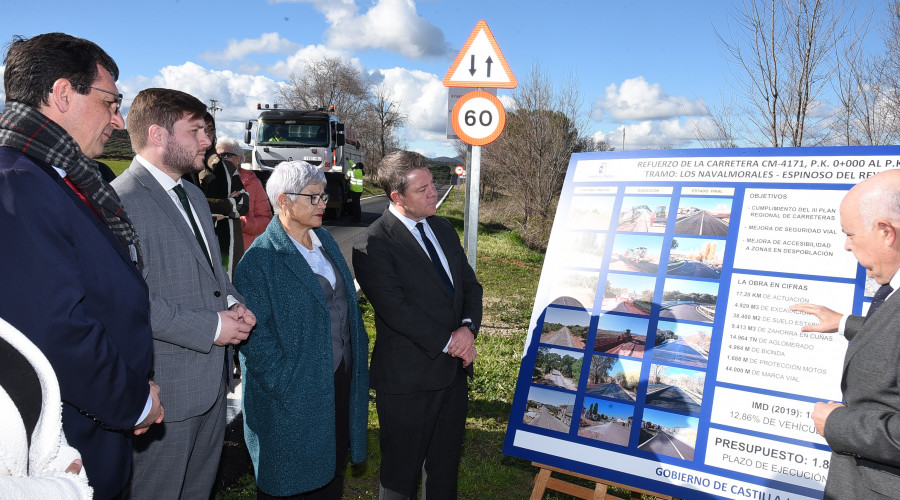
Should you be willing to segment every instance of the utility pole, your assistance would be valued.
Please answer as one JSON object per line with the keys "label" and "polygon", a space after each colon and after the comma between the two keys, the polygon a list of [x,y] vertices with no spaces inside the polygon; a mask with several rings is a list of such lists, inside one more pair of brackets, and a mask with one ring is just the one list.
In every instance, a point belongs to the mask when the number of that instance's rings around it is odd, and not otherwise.
{"label": "utility pole", "polygon": [[214,99],[209,99],[210,103],[211,103],[208,109],[213,117],[213,119],[215,119],[216,111],[219,110],[223,110],[223,109],[216,106],[218,100]]}

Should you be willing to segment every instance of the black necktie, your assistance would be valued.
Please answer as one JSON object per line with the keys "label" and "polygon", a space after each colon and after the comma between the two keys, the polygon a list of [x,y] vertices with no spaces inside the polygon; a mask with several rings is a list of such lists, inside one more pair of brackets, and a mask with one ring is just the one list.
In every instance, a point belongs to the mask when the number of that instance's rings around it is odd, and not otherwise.
{"label": "black necktie", "polygon": [[424,231],[424,226],[422,222],[418,222],[416,226],[421,236],[432,264],[444,283],[451,296],[453,296],[453,284],[442,264],[439,256],[434,246]]}
{"label": "black necktie", "polygon": [[877,290],[873,297],[872,301],[865,318],[864,323],[871,317],[876,309],[881,306],[890,293],[893,291],[892,287],[888,284],[884,284]]}
{"label": "black necktie", "polygon": [[183,188],[180,184],[176,184],[173,189],[182,205],[186,213],[193,232],[204,256],[212,269],[212,265],[208,250],[207,249],[199,228],[193,216],[191,208],[185,192]]}

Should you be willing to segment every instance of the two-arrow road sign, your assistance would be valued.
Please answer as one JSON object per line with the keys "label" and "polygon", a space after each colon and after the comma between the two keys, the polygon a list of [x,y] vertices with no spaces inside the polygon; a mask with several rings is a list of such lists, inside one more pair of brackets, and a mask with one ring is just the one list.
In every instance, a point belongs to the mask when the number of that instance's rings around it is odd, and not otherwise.
{"label": "two-arrow road sign", "polygon": [[503,56],[492,33],[483,19],[478,23],[444,78],[443,84],[448,87],[514,88],[517,86],[517,82],[506,60]]}

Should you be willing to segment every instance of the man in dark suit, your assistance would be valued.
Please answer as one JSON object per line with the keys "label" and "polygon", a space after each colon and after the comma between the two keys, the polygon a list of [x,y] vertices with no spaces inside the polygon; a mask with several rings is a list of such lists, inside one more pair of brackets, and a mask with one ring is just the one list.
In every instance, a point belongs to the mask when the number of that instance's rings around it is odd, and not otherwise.
{"label": "man in dark suit", "polygon": [[205,105],[194,97],[176,90],[152,88],[143,90],[135,98],[128,114],[128,126],[133,148],[137,155],[128,169],[112,183],[131,216],[143,247],[144,259],[143,275],[150,289],[150,307],[153,338],[155,379],[163,391],[162,404],[167,408],[163,423],[135,440],[134,469],[130,492],[132,498],[208,498],[212,489],[224,440],[226,389],[232,380],[232,346],[246,339],[256,320],[230,282],[219,259],[219,248],[212,226],[212,216],[202,191],[192,184],[180,181],[184,174],[202,169],[205,149],[210,145],[204,121]]}
{"label": "man in dark suit", "polygon": [[70,444],[79,451],[96,499],[115,497],[123,489],[131,470],[131,434],[142,432],[162,416],[158,387],[151,380],[152,349],[148,289],[139,271],[141,251],[131,222],[114,191],[106,183],[92,158],[100,155],[113,129],[122,129],[121,98],[114,83],[119,72],[115,63],[99,46],[87,41],[57,32],[26,39],[14,38],[7,54],[4,78],[7,102],[0,121],[0,227],[4,237],[0,250],[0,262],[5,263],[0,286],[0,316],[24,333],[48,358],[58,378],[61,392],[63,428]]}
{"label": "man in dark suit", "polygon": [[841,332],[850,342],[845,356],[841,386],[845,403],[816,403],[812,416],[816,429],[826,440],[833,451],[824,499],[900,499],[900,353],[900,294],[893,293],[900,285],[900,194],[900,170],[888,170],[865,180],[853,187],[842,201],[840,212],[842,229],[846,236],[845,250],[851,251],[870,277],[882,286],[876,293],[865,317],[853,315],[844,316],[823,306],[796,303],[791,309],[816,315],[820,324],[803,326],[802,331]]}
{"label": "man in dark suit", "polygon": [[482,288],[467,260],[455,230],[447,220],[436,216],[437,193],[424,157],[416,153],[401,151],[386,156],[379,171],[382,184],[392,203],[381,217],[356,239],[353,252],[353,264],[357,280],[375,309],[376,339],[370,369],[371,386],[376,390],[376,405],[380,427],[381,462],[379,498],[397,499],[415,498],[423,468],[423,496],[431,499],[456,499],[458,468],[468,402],[467,373],[471,375],[476,352],[473,344],[482,315]]}

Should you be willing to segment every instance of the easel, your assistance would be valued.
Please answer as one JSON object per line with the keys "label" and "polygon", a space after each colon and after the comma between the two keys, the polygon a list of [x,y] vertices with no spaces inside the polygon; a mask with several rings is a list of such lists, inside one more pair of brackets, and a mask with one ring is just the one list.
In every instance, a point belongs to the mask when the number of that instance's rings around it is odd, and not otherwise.
{"label": "easel", "polygon": [[[550,466],[532,462],[533,466],[541,468],[535,479],[535,483],[530,500],[541,500],[547,488],[557,491],[585,500],[603,500],[607,498],[607,492],[609,485],[632,491],[631,500],[641,500],[641,494],[646,494],[660,500],[672,500],[672,496],[660,494],[616,483]],[[552,472],[568,475],[591,481],[596,483],[595,488],[591,489],[568,482],[562,479],[551,477]]]}

